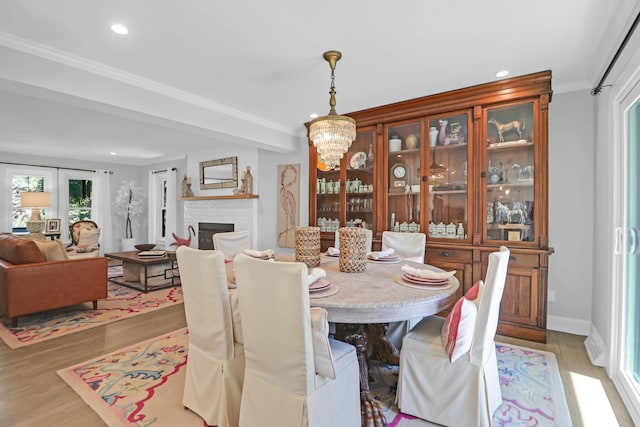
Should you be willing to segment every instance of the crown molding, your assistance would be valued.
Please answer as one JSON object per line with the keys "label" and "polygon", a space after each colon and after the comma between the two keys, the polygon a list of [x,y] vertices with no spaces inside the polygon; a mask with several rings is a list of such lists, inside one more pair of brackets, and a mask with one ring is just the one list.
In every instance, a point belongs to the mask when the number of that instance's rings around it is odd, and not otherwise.
{"label": "crown molding", "polygon": [[45,45],[4,32],[0,30],[0,45],[18,51],[64,65],[105,78],[164,96],[208,110],[293,136],[298,136],[298,129],[293,129],[251,114],[229,107],[206,98],[129,73],[116,68]]}

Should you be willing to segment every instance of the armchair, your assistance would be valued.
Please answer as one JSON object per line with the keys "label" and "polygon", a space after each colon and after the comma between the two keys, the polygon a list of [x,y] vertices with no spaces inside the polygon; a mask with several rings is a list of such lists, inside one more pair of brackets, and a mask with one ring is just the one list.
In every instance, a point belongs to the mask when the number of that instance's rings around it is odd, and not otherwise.
{"label": "armchair", "polygon": [[100,229],[95,221],[87,220],[78,220],[69,227],[71,242],[67,247],[67,254],[69,258],[77,258],[98,257],[100,244],[99,246]]}

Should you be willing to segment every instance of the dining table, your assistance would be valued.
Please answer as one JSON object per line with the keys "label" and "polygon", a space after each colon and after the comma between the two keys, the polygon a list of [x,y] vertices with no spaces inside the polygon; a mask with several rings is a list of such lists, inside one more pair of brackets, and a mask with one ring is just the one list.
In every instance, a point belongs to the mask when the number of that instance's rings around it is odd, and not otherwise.
{"label": "dining table", "polygon": [[[391,322],[402,321],[434,315],[450,307],[454,302],[460,284],[455,276],[451,276],[446,284],[433,286],[411,283],[403,278],[403,266],[407,265],[411,267],[439,272],[444,272],[440,268],[420,263],[398,259],[392,262],[381,260],[368,260],[364,272],[346,272],[340,270],[339,257],[322,254],[318,267],[325,271],[330,286],[322,291],[310,292],[310,306],[326,308],[328,315],[328,321],[337,325],[335,337],[356,346],[360,371],[361,406],[363,427],[381,427],[387,425],[380,405],[371,395],[369,391],[367,353],[368,342],[373,348],[372,357],[392,363],[398,364],[398,351],[386,337],[387,324]],[[278,255],[279,261],[295,261],[295,254]]]}

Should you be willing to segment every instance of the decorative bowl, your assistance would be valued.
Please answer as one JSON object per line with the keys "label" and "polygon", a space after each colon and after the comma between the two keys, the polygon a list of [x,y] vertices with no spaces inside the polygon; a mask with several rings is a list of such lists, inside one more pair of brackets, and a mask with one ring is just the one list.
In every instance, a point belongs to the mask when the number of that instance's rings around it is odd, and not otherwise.
{"label": "decorative bowl", "polygon": [[148,251],[153,249],[156,245],[154,244],[138,244],[134,247],[140,251]]}

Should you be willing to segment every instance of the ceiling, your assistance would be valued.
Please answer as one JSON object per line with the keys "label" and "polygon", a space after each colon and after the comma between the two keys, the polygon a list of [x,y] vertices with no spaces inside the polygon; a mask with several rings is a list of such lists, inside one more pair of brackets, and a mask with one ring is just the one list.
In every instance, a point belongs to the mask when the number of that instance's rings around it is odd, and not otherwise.
{"label": "ceiling", "polygon": [[[310,120],[309,113],[327,114],[329,107],[330,68],[321,56],[325,50],[338,49],[343,55],[336,68],[337,112],[344,113],[496,80],[495,73],[506,68],[514,76],[552,69],[554,93],[594,88],[640,8],[638,0],[620,0],[615,7],[603,0],[507,0],[391,1],[367,0],[309,2],[297,0],[253,1],[84,0],[30,1],[7,0],[0,3],[0,152],[36,153],[41,155],[135,165],[158,163],[219,144],[243,144],[286,153],[306,144],[304,122]],[[116,21],[128,26],[128,36],[117,35],[108,28]]]}

